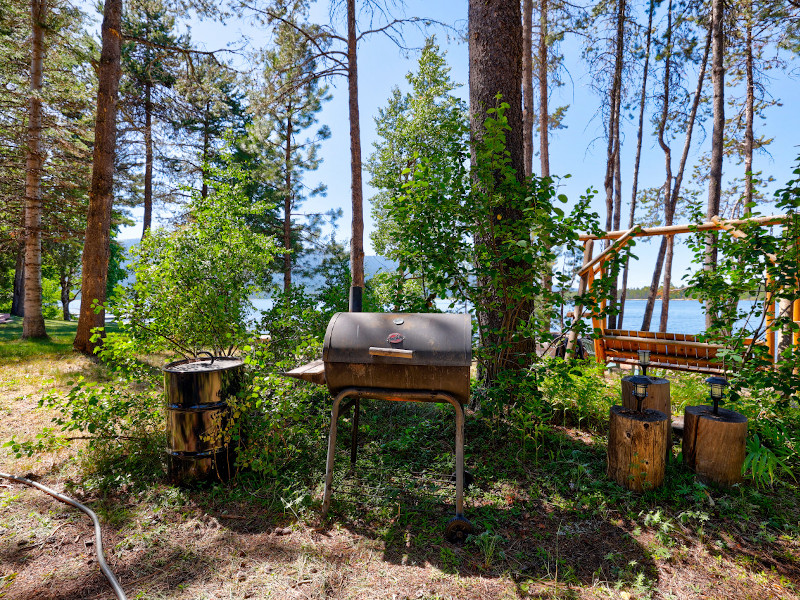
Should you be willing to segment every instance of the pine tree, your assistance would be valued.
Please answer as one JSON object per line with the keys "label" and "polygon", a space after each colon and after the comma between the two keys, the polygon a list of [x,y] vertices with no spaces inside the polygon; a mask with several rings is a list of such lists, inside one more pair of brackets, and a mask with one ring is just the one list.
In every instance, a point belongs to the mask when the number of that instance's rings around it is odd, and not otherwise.
{"label": "pine tree", "polygon": [[316,125],[323,102],[329,99],[327,86],[321,85],[316,73],[317,67],[314,48],[300,30],[313,31],[311,25],[292,22],[279,22],[275,34],[275,47],[263,53],[260,61],[263,65],[263,85],[250,95],[250,109],[253,121],[251,144],[262,147],[270,153],[265,160],[271,164],[277,196],[282,212],[280,237],[283,249],[283,263],[282,267],[284,292],[288,292],[292,284],[292,274],[297,258],[296,252],[302,251],[304,226],[299,225],[297,211],[307,197],[323,193],[326,189],[322,184],[309,188],[304,182],[304,173],[316,170],[320,162],[318,151],[320,143],[331,135],[327,126],[320,126],[308,136],[305,132]]}
{"label": "pine tree", "polygon": [[420,160],[433,158],[457,160],[460,154],[455,150],[464,145],[468,135],[468,110],[466,104],[452,93],[461,86],[451,81],[445,57],[433,38],[429,38],[420,54],[416,72],[405,75],[411,90],[404,95],[396,86],[385,108],[381,108],[375,120],[377,133],[380,139],[374,144],[374,150],[367,162],[366,167],[371,176],[370,185],[379,191],[372,199],[372,215],[377,227],[372,235],[373,245],[378,253],[399,262],[398,276],[402,279],[418,276],[421,265],[415,263],[404,245],[403,224],[395,222],[391,216],[393,204],[401,202],[405,192],[403,188]]}
{"label": "pine tree", "polygon": [[[144,150],[143,173],[143,235],[151,227],[154,198],[154,187],[160,181],[155,175],[160,145],[162,152],[167,153],[165,126],[171,100],[167,92],[175,84],[181,57],[173,48],[189,46],[186,37],[175,34],[175,19],[161,0],[135,0],[127,5],[122,21],[127,41],[123,44],[121,53],[122,75],[120,86],[120,115],[126,123],[128,133],[135,133],[135,139],[128,141],[143,145]],[[160,195],[162,200],[170,194],[167,190]]]}

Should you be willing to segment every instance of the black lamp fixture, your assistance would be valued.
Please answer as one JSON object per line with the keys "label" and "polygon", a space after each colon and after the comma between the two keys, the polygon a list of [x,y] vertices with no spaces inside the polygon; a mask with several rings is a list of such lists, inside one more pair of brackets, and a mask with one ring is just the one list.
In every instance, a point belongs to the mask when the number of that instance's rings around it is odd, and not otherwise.
{"label": "black lamp fixture", "polygon": [[718,406],[724,395],[725,389],[729,385],[726,378],[718,376],[711,376],[704,381],[710,386],[710,397],[713,403],[713,414],[718,415]]}
{"label": "black lamp fixture", "polygon": [[637,402],[637,412],[641,412],[643,400],[647,397],[647,388],[653,382],[649,377],[642,375],[634,375],[627,380],[633,385],[633,389],[632,393]]}
{"label": "black lamp fixture", "polygon": [[638,352],[638,356],[639,364],[642,370],[642,375],[647,376],[647,367],[650,362],[650,356],[651,350],[644,350],[640,349]]}

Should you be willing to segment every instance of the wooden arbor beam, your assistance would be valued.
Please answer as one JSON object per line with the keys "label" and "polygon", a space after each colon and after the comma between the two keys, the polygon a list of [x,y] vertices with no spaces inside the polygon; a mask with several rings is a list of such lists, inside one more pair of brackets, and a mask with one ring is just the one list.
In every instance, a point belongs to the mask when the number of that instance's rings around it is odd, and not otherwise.
{"label": "wooden arbor beam", "polygon": [[[710,231],[723,229],[723,226],[734,226],[748,224],[757,224],[763,226],[769,226],[784,223],[788,218],[787,214],[776,215],[734,220],[721,220],[703,223],[698,225],[690,224],[685,224],[646,228],[640,228],[633,237],[649,237],[663,235],[671,235],[696,231]],[[626,235],[630,230],[618,230],[604,233],[601,237],[590,234],[583,234],[579,236],[579,241],[611,239],[619,239]]]}

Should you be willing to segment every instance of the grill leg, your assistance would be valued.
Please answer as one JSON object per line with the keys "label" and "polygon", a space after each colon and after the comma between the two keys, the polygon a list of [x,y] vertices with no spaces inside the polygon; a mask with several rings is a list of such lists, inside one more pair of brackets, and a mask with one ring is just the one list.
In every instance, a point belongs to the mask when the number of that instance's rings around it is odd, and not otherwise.
{"label": "grill leg", "polygon": [[352,390],[344,390],[335,397],[332,408],[326,469],[325,485],[322,510],[322,518],[326,517],[330,507],[331,496],[336,443],[336,439],[339,409],[342,400],[349,395],[352,394]]}
{"label": "grill leg", "polygon": [[359,426],[360,404],[360,398],[357,398],[354,403],[353,408],[353,415],[351,437],[351,453],[350,455],[351,469],[354,469],[357,461]]}
{"label": "grill leg", "polygon": [[458,401],[452,402],[456,415],[456,438],[455,442],[456,460],[456,517],[463,517],[464,507],[464,431],[465,417],[462,405]]}

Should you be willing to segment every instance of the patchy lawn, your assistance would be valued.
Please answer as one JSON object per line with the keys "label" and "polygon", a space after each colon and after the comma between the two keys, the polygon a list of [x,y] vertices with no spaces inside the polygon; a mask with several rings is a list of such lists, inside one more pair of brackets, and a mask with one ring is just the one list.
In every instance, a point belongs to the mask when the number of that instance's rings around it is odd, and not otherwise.
{"label": "patchy lawn", "polygon": [[[214,484],[202,489],[183,489],[160,482],[150,486],[128,478],[102,491],[88,475],[80,444],[29,458],[15,458],[3,449],[2,470],[32,476],[90,505],[101,517],[108,560],[130,598],[215,600],[249,598],[434,599],[557,598],[800,598],[800,513],[798,487],[791,481],[779,481],[773,489],[755,489],[749,482],[725,492],[700,485],[674,460],[668,467],[666,486],[640,496],[626,492],[605,478],[605,441],[601,433],[570,427],[568,422],[531,429],[524,438],[506,438],[508,429],[468,412],[466,464],[476,479],[467,496],[466,513],[478,530],[463,546],[444,541],[444,527],[453,514],[452,457],[453,419],[449,407],[370,402],[363,404],[360,454],[355,473],[348,473],[349,429],[346,418],[341,425],[333,507],[326,523],[319,520],[326,438],[319,436],[318,447],[302,469],[272,481],[242,472],[233,485]],[[103,599],[114,598],[95,561],[91,522],[80,513],[35,490],[2,480],[0,484],[0,598],[12,600]],[[96,379],[104,376],[101,366],[64,350],[37,357],[21,352],[0,367],[0,440],[33,438],[51,418],[37,403],[43,389],[65,389],[77,373]],[[329,405],[322,395],[320,411]]]}

